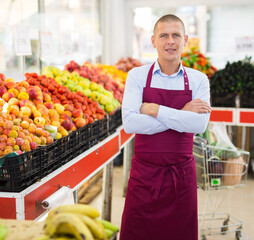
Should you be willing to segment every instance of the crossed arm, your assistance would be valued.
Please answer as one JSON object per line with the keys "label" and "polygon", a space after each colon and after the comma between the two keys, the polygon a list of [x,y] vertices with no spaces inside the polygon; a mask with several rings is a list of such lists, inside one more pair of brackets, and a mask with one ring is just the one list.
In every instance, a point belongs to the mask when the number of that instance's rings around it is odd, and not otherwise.
{"label": "crossed arm", "polygon": [[135,78],[130,75],[125,87],[125,91],[122,108],[123,122],[124,128],[127,133],[131,133],[146,134],[150,135],[172,129],[180,132],[201,133],[205,131],[210,115],[211,109],[208,103],[209,101],[209,84],[204,84],[204,86],[197,90],[203,94],[195,94],[195,99],[189,102],[180,110],[175,109],[153,103],[142,103],[141,86],[138,85]]}

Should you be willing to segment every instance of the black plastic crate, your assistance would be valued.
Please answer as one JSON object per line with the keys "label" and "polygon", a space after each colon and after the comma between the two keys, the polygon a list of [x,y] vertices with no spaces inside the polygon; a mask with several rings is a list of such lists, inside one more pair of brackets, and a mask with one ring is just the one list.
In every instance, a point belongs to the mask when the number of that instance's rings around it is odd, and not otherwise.
{"label": "black plastic crate", "polygon": [[99,132],[98,141],[101,141],[105,139],[108,135],[108,120],[105,116],[105,118],[101,120],[97,120],[98,124]]}
{"label": "black plastic crate", "polygon": [[40,152],[42,161],[42,177],[44,177],[46,176],[58,168],[62,165],[63,165],[63,152],[61,152],[58,148],[59,144],[58,140],[51,144],[40,148]]}
{"label": "black plastic crate", "polygon": [[40,179],[41,179],[41,167],[42,163],[41,160],[41,148],[39,147],[32,151],[27,152],[20,155],[12,156],[6,156],[4,161],[2,159],[2,165],[0,168],[0,191],[9,192],[20,192]]}
{"label": "black plastic crate", "polygon": [[110,115],[109,116],[109,134],[111,134],[116,131],[117,128],[122,125],[122,118],[121,109],[118,109]]}
{"label": "black plastic crate", "polygon": [[89,125],[85,125],[84,127],[76,130],[75,132],[77,139],[77,151],[75,151],[79,154],[78,155],[84,152],[89,149],[89,140],[90,136],[89,129]]}
{"label": "black plastic crate", "polygon": [[88,125],[89,139],[89,148],[90,148],[98,143],[100,134],[99,131],[99,121],[94,121],[94,122]]}

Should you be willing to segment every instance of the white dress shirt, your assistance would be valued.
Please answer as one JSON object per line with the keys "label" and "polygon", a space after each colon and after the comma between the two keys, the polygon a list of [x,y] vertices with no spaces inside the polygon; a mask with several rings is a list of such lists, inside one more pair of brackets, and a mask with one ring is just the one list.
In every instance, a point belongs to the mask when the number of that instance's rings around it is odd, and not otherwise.
{"label": "white dress shirt", "polygon": [[[203,133],[206,129],[207,125],[209,121],[210,113],[201,113],[201,114],[188,111],[179,110],[172,108],[160,105],[158,114],[156,118],[144,114],[140,114],[140,108],[142,104],[143,89],[146,85],[146,83],[148,72],[152,64],[148,64],[132,69],[128,74],[126,82],[122,106],[122,117],[124,129],[127,133],[131,133],[146,134],[150,135],[172,129],[179,132],[198,133]],[[154,68],[150,87],[171,90],[184,90],[183,67],[181,63],[178,72],[169,76],[161,72],[158,61],[156,61]],[[210,104],[210,92],[209,81],[206,75],[196,70],[190,68],[184,67],[188,76],[189,84],[189,89],[192,90],[192,99],[200,99]]]}

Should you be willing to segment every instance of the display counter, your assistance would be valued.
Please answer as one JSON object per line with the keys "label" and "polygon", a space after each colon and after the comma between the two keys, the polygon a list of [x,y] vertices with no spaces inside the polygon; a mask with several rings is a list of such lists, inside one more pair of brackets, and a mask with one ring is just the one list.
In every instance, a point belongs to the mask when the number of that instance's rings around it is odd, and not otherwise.
{"label": "display counter", "polygon": [[[20,192],[0,192],[0,217],[8,219],[30,220],[39,219],[47,211],[41,206],[42,201],[54,193],[62,186],[69,186],[71,190],[75,193],[80,186],[100,170],[108,165],[113,163],[114,158],[119,154],[121,150],[134,136],[133,134],[126,134],[121,125],[117,130],[106,138],[68,162],[35,183]],[[113,176],[104,176],[104,179],[112,179]],[[104,196],[108,198],[112,196]],[[106,207],[110,209],[110,206]],[[107,175],[107,170],[105,174]]]}

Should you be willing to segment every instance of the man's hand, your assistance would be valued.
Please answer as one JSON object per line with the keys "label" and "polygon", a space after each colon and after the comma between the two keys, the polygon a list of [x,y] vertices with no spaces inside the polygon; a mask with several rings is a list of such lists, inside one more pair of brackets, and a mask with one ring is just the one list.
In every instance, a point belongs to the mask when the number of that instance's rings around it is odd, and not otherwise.
{"label": "man's hand", "polygon": [[154,103],[144,103],[141,105],[140,112],[142,114],[144,114],[157,118],[158,113],[159,109],[159,105]]}
{"label": "man's hand", "polygon": [[181,110],[187,111],[191,111],[197,113],[208,113],[212,111],[212,110],[208,103],[204,101],[203,101],[200,99],[195,99],[191,101],[186,104],[185,105]]}

